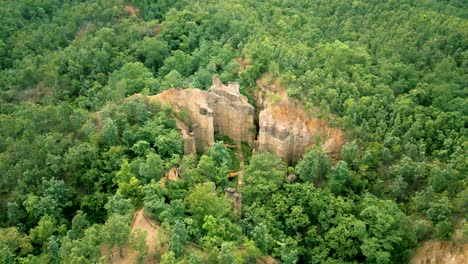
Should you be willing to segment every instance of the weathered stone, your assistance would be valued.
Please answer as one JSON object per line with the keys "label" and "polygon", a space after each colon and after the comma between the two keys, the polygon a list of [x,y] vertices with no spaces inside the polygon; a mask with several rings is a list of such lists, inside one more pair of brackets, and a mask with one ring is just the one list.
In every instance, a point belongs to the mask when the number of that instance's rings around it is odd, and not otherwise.
{"label": "weathered stone", "polygon": [[[266,151],[274,153],[290,164],[296,164],[302,157],[307,148],[315,144],[319,141],[324,142],[320,145],[331,155],[336,155],[343,143],[342,133],[340,129],[330,127],[326,120],[316,118],[309,116],[303,107],[289,100],[285,90],[280,87],[278,83],[269,84],[265,79],[261,79],[258,83],[260,88],[256,94],[256,106],[259,113],[259,125],[260,129],[256,145],[258,151]],[[271,98],[277,98],[273,101]]]}
{"label": "weathered stone", "polygon": [[214,143],[214,134],[215,132],[229,137],[238,143],[245,142],[252,146],[255,136],[253,132],[254,124],[254,108],[248,103],[247,98],[239,93],[239,85],[235,83],[231,83],[227,86],[223,85],[219,79],[215,78],[213,81],[213,85],[208,91],[204,91],[197,89],[171,89],[150,97],[150,101],[157,101],[170,104],[174,109],[176,113],[183,112],[187,114],[187,118],[183,122],[179,119],[178,127],[182,132],[184,139],[184,150],[189,153],[198,152],[203,152]]}
{"label": "weathered stone", "polygon": [[[215,132],[229,137],[237,143],[246,142],[255,150],[272,152],[290,164],[294,165],[300,160],[308,147],[318,143],[331,155],[337,155],[343,142],[342,131],[337,128],[330,127],[326,120],[313,117],[301,106],[288,99],[286,91],[277,84],[269,84],[263,79],[258,82],[260,88],[256,94],[256,109],[248,103],[247,98],[239,93],[239,83],[230,83],[226,86],[216,77],[212,86],[207,92],[197,89],[171,89],[147,98],[148,103],[158,102],[164,104],[170,104],[176,113],[177,125],[182,132],[184,143],[184,149],[185,153],[205,152],[206,148],[214,144],[214,136]],[[258,116],[259,133],[255,141],[255,127],[254,122],[256,112]],[[137,98],[142,96],[133,96]]]}
{"label": "weathered stone", "polygon": [[234,210],[239,218],[241,217],[242,196],[239,192],[238,194],[234,188],[227,188],[223,191],[225,191],[225,197],[231,202],[231,206]]}

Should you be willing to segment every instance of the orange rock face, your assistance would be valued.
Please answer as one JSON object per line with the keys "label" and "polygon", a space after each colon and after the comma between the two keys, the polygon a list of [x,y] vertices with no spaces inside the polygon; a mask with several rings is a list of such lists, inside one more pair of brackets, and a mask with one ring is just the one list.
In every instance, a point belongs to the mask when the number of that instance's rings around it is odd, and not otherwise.
{"label": "orange rock face", "polygon": [[260,88],[257,93],[256,103],[259,110],[259,127],[260,129],[256,145],[259,151],[268,151],[277,155],[290,164],[296,164],[302,157],[307,148],[315,144],[321,144],[324,150],[333,155],[338,153],[344,142],[342,132],[339,128],[334,128],[329,126],[326,120],[313,117],[308,115],[304,107],[295,103],[289,99],[285,90],[280,87],[278,83],[268,84],[262,79],[257,82]]}
{"label": "orange rock face", "polygon": [[463,264],[468,263],[468,244],[452,244],[449,242],[428,241],[423,243],[411,260],[411,264],[428,264],[426,263],[435,264]]}
{"label": "orange rock face", "polygon": [[252,146],[255,137],[254,120],[254,108],[247,102],[247,98],[239,93],[239,85],[236,83],[231,83],[227,86],[221,83],[218,79],[214,79],[212,87],[208,91],[204,91],[197,89],[170,89],[148,99],[151,101],[157,101],[170,104],[178,115],[177,125],[183,134],[185,153],[202,152],[208,147],[214,144],[214,132],[230,137],[237,143],[245,142]]}
{"label": "orange rock face", "polygon": [[177,125],[183,134],[185,153],[205,152],[206,148],[214,144],[214,134],[218,133],[230,137],[238,144],[245,142],[258,151],[266,151],[274,153],[290,164],[296,164],[302,157],[307,148],[315,144],[320,144],[330,154],[338,153],[343,143],[342,131],[337,128],[330,127],[326,120],[321,119],[310,116],[302,106],[291,101],[287,96],[285,90],[280,88],[278,84],[267,84],[259,80],[260,88],[256,95],[256,103],[258,118],[258,135],[256,135],[255,118],[255,109],[239,91],[239,84],[235,83],[224,85],[219,79],[215,78],[212,87],[207,91],[196,89],[173,89],[167,90],[157,95],[148,97],[149,102],[157,101],[163,104],[170,104],[177,114]]}

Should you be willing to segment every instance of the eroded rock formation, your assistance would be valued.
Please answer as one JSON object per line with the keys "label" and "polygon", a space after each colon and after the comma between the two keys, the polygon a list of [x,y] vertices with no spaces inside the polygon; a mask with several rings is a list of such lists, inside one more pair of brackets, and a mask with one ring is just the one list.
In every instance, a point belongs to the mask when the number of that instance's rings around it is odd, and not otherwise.
{"label": "eroded rock formation", "polygon": [[452,243],[448,242],[430,241],[425,241],[420,247],[415,254],[411,260],[411,264],[463,264],[468,263],[468,243],[460,244]]}
{"label": "eroded rock formation", "polygon": [[303,107],[289,100],[286,91],[280,87],[277,81],[273,83],[268,83],[265,77],[258,81],[259,89],[256,95],[256,106],[259,113],[259,131],[258,138],[255,145],[259,151],[268,151],[277,155],[290,164],[294,164],[301,159],[306,149],[315,144],[321,144],[325,151],[333,155],[337,154],[343,142],[342,131],[337,128],[330,127],[326,120],[309,116]]}
{"label": "eroded rock formation", "polygon": [[[330,127],[325,120],[309,116],[303,107],[289,100],[285,91],[276,83],[271,84],[266,82],[264,78],[258,82],[260,88],[256,95],[256,109],[248,103],[247,98],[239,93],[239,84],[235,83],[224,85],[219,79],[215,78],[212,87],[206,91],[195,89],[173,89],[167,90],[157,95],[148,97],[149,103],[156,102],[171,105],[176,114],[176,122],[183,135],[185,153],[205,152],[206,148],[214,144],[214,134],[218,133],[229,137],[239,144],[245,142],[258,151],[268,151],[274,153],[290,164],[294,164],[301,159],[306,149],[315,144],[320,144],[329,153],[334,154],[338,153],[343,141],[341,129]],[[256,136],[255,119],[256,114],[259,132]]]}
{"label": "eroded rock formation", "polygon": [[212,86],[208,91],[204,91],[197,89],[173,89],[167,90],[155,96],[148,97],[150,101],[157,101],[170,104],[174,109],[177,114],[177,124],[183,135],[184,141],[184,148],[186,153],[203,152],[208,147],[214,144],[214,134],[215,132],[229,137],[238,143],[245,142],[252,146],[255,137],[254,114],[254,108],[247,102],[247,98],[239,93],[239,86],[236,82],[228,85],[223,85],[219,79],[215,78]]}

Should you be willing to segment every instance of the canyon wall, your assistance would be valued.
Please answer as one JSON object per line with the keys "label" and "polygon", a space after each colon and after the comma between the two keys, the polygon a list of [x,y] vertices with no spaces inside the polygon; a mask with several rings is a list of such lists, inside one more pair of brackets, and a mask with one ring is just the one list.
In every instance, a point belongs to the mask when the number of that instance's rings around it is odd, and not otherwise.
{"label": "canyon wall", "polygon": [[214,136],[215,132],[229,137],[238,143],[245,142],[252,146],[255,138],[254,109],[247,101],[246,97],[240,94],[238,83],[231,83],[228,85],[223,85],[219,79],[215,78],[212,86],[208,91],[204,91],[197,89],[173,89],[167,90],[157,95],[149,97],[150,102],[157,102],[170,104],[176,113],[177,125],[182,132],[184,140],[184,149],[186,153],[204,152],[206,148],[214,144]]}
{"label": "canyon wall", "polygon": [[[289,100],[285,91],[276,84],[269,84],[261,79],[258,83],[259,87],[256,96],[256,109],[248,103],[247,98],[239,93],[239,83],[231,83],[224,85],[219,79],[215,78],[211,87],[206,91],[195,89],[173,89],[167,90],[157,95],[147,97],[150,102],[157,102],[171,105],[176,114],[177,125],[183,136],[185,153],[205,152],[206,148],[214,144],[214,133],[230,137],[238,144],[245,142],[258,151],[266,151],[274,153],[293,166],[301,159],[307,148],[315,144],[319,144],[331,155],[338,153],[343,141],[341,129],[330,127],[325,120],[309,116],[308,112],[301,106]],[[259,129],[257,139],[255,123],[256,114]]]}
{"label": "canyon wall", "polygon": [[463,264],[468,263],[468,244],[464,243],[460,244],[448,242],[432,241],[426,241],[420,246],[415,254],[411,260],[410,264]]}
{"label": "canyon wall", "polygon": [[255,111],[253,106],[249,104],[246,97],[239,93],[239,83],[229,83],[228,86],[223,85],[219,79],[215,78],[212,85],[208,91],[208,104],[213,109],[214,129],[219,134],[228,136],[236,142],[245,142],[252,146],[254,141],[255,135],[254,115]]}
{"label": "canyon wall", "polygon": [[302,157],[307,148],[315,144],[320,144],[324,150],[332,156],[337,156],[343,143],[342,131],[338,128],[330,127],[327,121],[323,119],[313,117],[305,110],[303,106],[297,104],[289,99],[285,90],[279,86],[278,81],[271,83],[267,82],[265,77],[258,81],[259,88],[256,94],[256,106],[259,113],[259,131],[258,138],[255,145],[259,151],[268,151],[277,155],[290,164],[296,164]]}

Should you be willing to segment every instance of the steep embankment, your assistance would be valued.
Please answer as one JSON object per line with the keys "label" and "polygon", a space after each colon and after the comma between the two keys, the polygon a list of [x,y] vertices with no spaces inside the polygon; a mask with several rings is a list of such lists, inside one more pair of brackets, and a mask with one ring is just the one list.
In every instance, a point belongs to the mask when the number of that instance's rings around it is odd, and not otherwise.
{"label": "steep embankment", "polygon": [[424,264],[428,263],[433,264],[463,264],[468,263],[468,244],[458,245],[460,244],[452,244],[449,242],[427,241],[422,244],[411,261],[412,264]]}
{"label": "steep embankment", "polygon": [[[266,82],[266,77],[258,81],[259,88],[255,95],[257,109],[250,105],[246,97],[239,93],[239,83],[222,84],[220,80],[215,77],[212,87],[207,91],[196,89],[171,89],[154,96],[146,97],[148,103],[168,104],[175,110],[177,125],[183,135],[185,153],[203,152],[209,146],[213,145],[215,133],[229,137],[237,143],[246,142],[255,150],[272,152],[290,164],[294,164],[301,159],[307,148],[315,144],[319,144],[332,156],[337,155],[343,143],[342,131],[338,128],[331,127],[326,120],[311,116],[303,106],[289,99],[285,90],[279,86],[277,82],[271,84]],[[258,134],[255,134],[255,112],[258,116]],[[141,99],[142,95],[134,95],[131,99]]]}
{"label": "steep embankment", "polygon": [[211,87],[208,91],[196,89],[173,89],[167,90],[159,94],[148,98],[150,102],[157,102],[170,104],[177,114],[177,125],[182,132],[184,137],[185,153],[202,152],[209,146],[214,145],[214,134],[218,133],[229,137],[236,142],[246,142],[252,146],[255,135],[254,130],[254,108],[247,102],[247,98],[239,93],[239,85],[236,83],[231,83],[227,85],[223,85],[219,79],[215,78]]}
{"label": "steep embankment", "polygon": [[263,151],[269,151],[282,158],[290,164],[294,164],[301,159],[306,149],[315,144],[320,144],[326,152],[333,156],[337,156],[344,141],[342,131],[338,128],[331,127],[326,120],[314,117],[301,105],[289,99],[286,90],[279,85],[279,79],[272,82],[268,82],[268,75],[266,75],[257,82],[259,87],[255,95],[259,123],[258,150]]}

